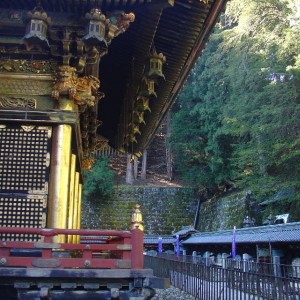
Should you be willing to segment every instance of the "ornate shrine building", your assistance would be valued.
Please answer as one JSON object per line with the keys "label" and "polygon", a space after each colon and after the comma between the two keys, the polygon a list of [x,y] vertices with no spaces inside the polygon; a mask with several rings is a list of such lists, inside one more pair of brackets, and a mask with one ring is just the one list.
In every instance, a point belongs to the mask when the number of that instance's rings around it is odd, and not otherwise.
{"label": "ornate shrine building", "polygon": [[[173,102],[195,61],[201,52],[225,4],[224,0],[24,0],[1,0],[0,5],[0,218],[0,227],[24,227],[76,229],[80,228],[81,192],[83,181],[83,171],[89,169],[93,160],[93,153],[108,146],[133,155],[140,155],[148,146],[155,131]],[[72,236],[67,242],[75,242]],[[15,237],[7,233],[10,238]]]}

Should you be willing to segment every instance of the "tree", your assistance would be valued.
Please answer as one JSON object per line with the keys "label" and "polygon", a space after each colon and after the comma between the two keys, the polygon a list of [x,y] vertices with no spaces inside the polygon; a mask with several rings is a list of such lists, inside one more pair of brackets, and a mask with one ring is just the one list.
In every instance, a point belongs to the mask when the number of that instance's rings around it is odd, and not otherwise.
{"label": "tree", "polygon": [[228,162],[228,158],[230,150],[230,144],[222,142],[228,138],[222,135],[218,135],[218,129],[221,120],[220,116],[222,108],[227,98],[227,80],[224,73],[227,66],[227,61],[222,52],[218,52],[219,46],[223,41],[222,33],[216,33],[212,38],[201,58],[197,63],[180,96],[175,107],[172,122],[172,133],[170,139],[175,158],[175,168],[183,178],[186,184],[197,186],[200,190],[204,188],[212,192],[221,184],[228,181],[229,177]]}
{"label": "tree", "polygon": [[202,55],[196,65],[173,110],[172,133],[170,139],[176,160],[175,168],[190,184],[205,187],[214,192],[233,182],[236,187],[253,189],[261,192],[274,190],[294,185],[299,191],[300,159],[300,95],[300,65],[299,12],[296,8],[296,0],[268,0],[264,1],[252,0],[233,0],[228,3],[226,12]]}
{"label": "tree", "polygon": [[[238,143],[234,145],[233,160],[233,168],[236,172],[235,179],[240,187],[253,186],[261,191],[263,187],[268,190],[292,184],[292,178],[299,178],[299,168],[294,166],[299,165],[299,106],[299,92],[297,92],[297,80],[291,69],[295,70],[300,49],[299,39],[297,38],[298,32],[291,23],[292,13],[291,7],[293,1],[276,1],[270,0],[261,2],[252,0],[245,5],[238,18],[238,25],[230,30],[233,37],[229,50],[230,55],[229,66],[227,72],[231,82],[231,89],[226,107],[224,107],[223,132],[238,137]],[[230,6],[226,14],[231,14]],[[235,0],[231,5],[235,6]]]}
{"label": "tree", "polygon": [[107,198],[111,196],[113,188],[113,172],[109,169],[108,162],[108,158],[101,158],[96,161],[91,171],[85,173],[85,181],[83,189],[83,194],[89,199],[96,199]]}

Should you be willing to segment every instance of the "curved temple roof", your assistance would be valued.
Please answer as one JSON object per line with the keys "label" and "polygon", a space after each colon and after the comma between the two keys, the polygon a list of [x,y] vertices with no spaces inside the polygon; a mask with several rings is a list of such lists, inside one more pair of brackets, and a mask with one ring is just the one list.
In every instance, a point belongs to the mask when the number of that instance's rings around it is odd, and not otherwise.
{"label": "curved temple roof", "polygon": [[[124,33],[115,38],[108,47],[108,52],[101,57],[99,67],[91,69],[90,73],[98,73],[101,83],[100,91],[106,95],[99,103],[97,109],[98,119],[102,121],[102,125],[98,129],[98,133],[107,138],[113,147],[130,151],[138,151],[148,146],[156,129],[175,99],[195,61],[201,52],[221,12],[224,8],[226,0],[42,0],[40,2],[43,8],[51,18],[50,33],[53,28],[59,30],[60,26],[67,28],[74,28],[78,31],[84,31],[85,22],[83,22],[85,13],[96,7],[100,9],[107,16],[115,11],[134,12],[135,20]],[[11,18],[11,12],[20,10],[26,12],[33,9],[37,2],[33,0],[0,0],[0,36],[21,37],[24,33],[25,24]],[[153,47],[167,58],[162,67],[164,78],[158,78],[154,83],[156,96],[145,97],[138,115],[135,114],[138,98],[143,85],[150,54]],[[47,50],[43,55],[52,55]],[[143,110],[147,105],[150,109]],[[128,141],[128,135],[132,137]],[[132,127],[135,123],[134,131]]]}

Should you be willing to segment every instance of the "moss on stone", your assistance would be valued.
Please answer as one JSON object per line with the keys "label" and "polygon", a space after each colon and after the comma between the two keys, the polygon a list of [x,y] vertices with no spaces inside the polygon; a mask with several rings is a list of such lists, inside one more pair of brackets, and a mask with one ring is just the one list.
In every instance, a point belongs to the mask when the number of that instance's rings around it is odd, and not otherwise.
{"label": "moss on stone", "polygon": [[193,224],[197,205],[197,201],[194,190],[189,188],[139,187],[123,186],[119,186],[114,188],[113,196],[109,199],[95,201],[98,205],[93,204],[93,210],[94,216],[87,216],[87,210],[91,214],[90,204],[85,199],[85,211],[83,211],[83,218],[85,218],[85,228],[90,228],[89,220],[99,219],[99,228],[104,229],[111,229],[128,230],[130,227],[130,221],[132,209],[136,203],[140,204],[143,217],[144,225],[146,234],[170,234],[179,230],[184,226]]}
{"label": "moss on stone", "polygon": [[245,216],[245,207],[246,195],[244,192],[240,192],[224,197],[218,198],[214,198],[210,199],[202,204],[200,210],[200,220],[199,225],[197,229],[200,231],[215,231],[219,230],[230,229],[234,227],[242,227],[242,223]]}

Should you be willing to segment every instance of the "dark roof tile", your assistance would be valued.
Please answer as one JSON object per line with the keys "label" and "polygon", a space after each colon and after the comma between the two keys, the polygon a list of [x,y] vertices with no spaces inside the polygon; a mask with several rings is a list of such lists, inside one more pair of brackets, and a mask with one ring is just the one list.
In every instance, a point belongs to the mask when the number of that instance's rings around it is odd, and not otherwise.
{"label": "dark roof tile", "polygon": [[[295,223],[291,223],[265,226],[236,229],[236,243],[250,243],[281,242],[300,242],[300,222]],[[186,240],[181,243],[185,244],[227,244],[232,242],[232,238],[233,230],[222,230],[224,231],[208,232],[203,232],[195,234]]]}

